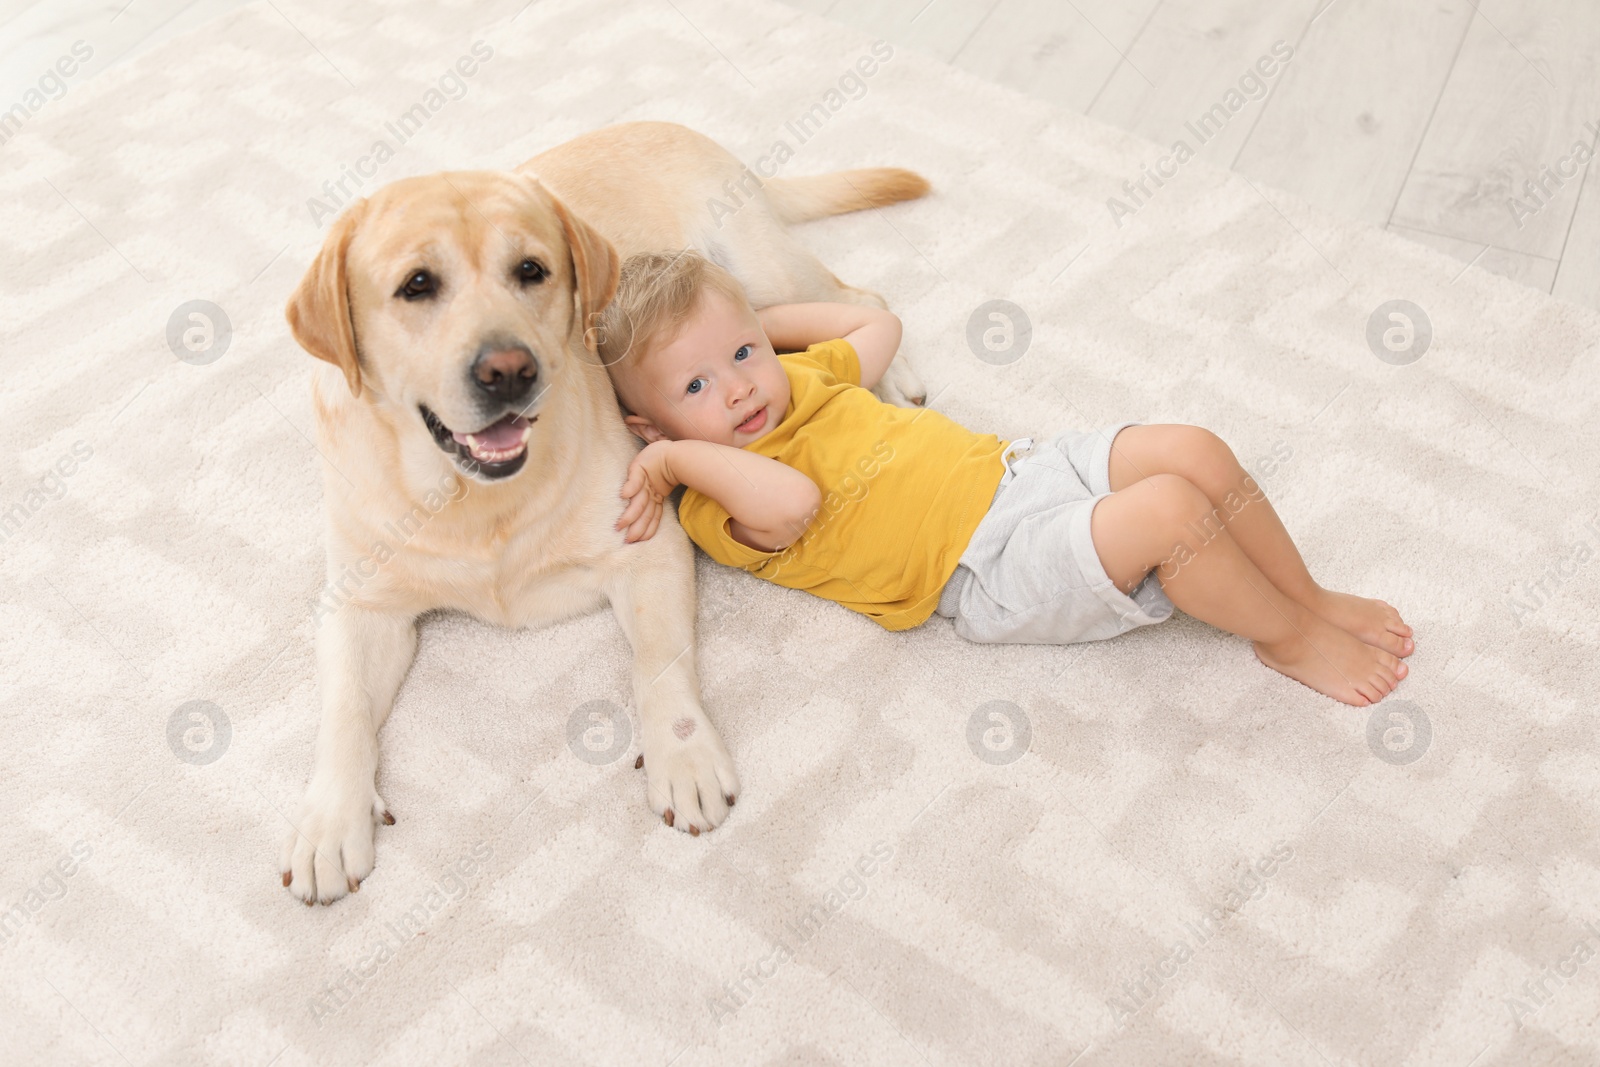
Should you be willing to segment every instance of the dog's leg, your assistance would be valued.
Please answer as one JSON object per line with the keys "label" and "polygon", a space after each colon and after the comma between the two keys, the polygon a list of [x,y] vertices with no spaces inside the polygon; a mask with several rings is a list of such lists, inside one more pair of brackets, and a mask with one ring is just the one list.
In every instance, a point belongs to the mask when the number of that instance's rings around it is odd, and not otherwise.
{"label": "dog's leg", "polygon": [[375,787],[378,753],[377,731],[388,715],[401,682],[414,657],[418,639],[413,616],[378,612],[347,604],[321,622],[316,641],[322,708],[312,777],[293,827],[282,846],[280,864],[285,887],[308,904],[319,899],[325,905],[355,890],[374,868],[374,823],[394,821]]}
{"label": "dog's leg", "polygon": [[669,825],[696,835],[722,824],[741,787],[732,760],[718,732],[701,708],[694,644],[695,605],[693,555],[688,540],[669,511],[652,539],[625,546],[619,565],[606,586],[606,594],[634,652],[634,694],[642,730],[641,744],[649,806]]}

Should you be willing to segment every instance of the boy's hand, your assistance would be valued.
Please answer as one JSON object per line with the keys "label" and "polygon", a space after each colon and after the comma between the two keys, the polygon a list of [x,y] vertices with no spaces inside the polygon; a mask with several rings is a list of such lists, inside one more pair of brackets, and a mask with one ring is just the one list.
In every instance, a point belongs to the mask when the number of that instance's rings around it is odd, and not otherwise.
{"label": "boy's hand", "polygon": [[620,495],[629,501],[615,528],[628,527],[624,540],[632,542],[651,538],[659,526],[664,500],[680,483],[718,503],[733,520],[728,532],[740,543],[769,553],[788,546],[807,525],[822,503],[821,491],[805,473],[774,459],[742,449],[697,439],[658,440],[645,446],[632,460]]}
{"label": "boy's hand", "polygon": [[821,302],[770,306],[757,312],[757,318],[774,348],[802,349],[814,343],[837,338],[847,340],[856,353],[860,367],[860,386],[871,389],[878,385],[899,347],[902,335],[902,324],[898,317],[886,310],[866,305]]}
{"label": "boy's hand", "polygon": [[658,528],[664,507],[663,500],[679,484],[672,474],[667,463],[667,455],[672,441],[661,440],[646,445],[632,460],[620,495],[629,501],[614,528],[621,529],[626,526],[625,541],[630,543],[651,538]]}

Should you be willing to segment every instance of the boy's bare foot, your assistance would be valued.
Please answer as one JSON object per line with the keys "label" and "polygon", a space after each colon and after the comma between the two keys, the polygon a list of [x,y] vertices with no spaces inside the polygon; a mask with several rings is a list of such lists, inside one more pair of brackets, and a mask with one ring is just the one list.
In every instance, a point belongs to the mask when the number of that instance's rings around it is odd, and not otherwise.
{"label": "boy's bare foot", "polygon": [[1405,623],[1397,610],[1383,601],[1322,589],[1305,605],[1323,618],[1368,644],[1400,657],[1409,656],[1414,650],[1413,629]]}
{"label": "boy's bare foot", "polygon": [[1382,700],[1408,672],[1407,666],[1391,653],[1363,642],[1342,628],[1306,610],[1296,624],[1299,632],[1280,643],[1252,642],[1259,660],[1268,666],[1330,697],[1355,706],[1365,706]]}

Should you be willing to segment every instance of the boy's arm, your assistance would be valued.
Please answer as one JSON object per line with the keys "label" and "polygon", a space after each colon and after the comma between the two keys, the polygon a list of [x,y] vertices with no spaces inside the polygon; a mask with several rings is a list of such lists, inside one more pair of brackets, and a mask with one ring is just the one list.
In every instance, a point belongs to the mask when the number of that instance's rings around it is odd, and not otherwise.
{"label": "boy's arm", "polygon": [[901,321],[890,311],[869,306],[839,303],[807,303],[772,306],[758,311],[757,316],[774,349],[800,350],[816,343],[841,338],[849,342],[856,353],[861,367],[861,386],[870,389],[878,383],[898,348],[902,333]]}
{"label": "boy's arm", "polygon": [[807,475],[780,462],[739,448],[696,440],[662,441],[649,445],[640,455],[657,448],[660,452],[661,475],[670,488],[682,483],[717,501],[733,518],[731,533],[742,544],[768,552],[786,548],[802,534],[821,503],[821,492]]}

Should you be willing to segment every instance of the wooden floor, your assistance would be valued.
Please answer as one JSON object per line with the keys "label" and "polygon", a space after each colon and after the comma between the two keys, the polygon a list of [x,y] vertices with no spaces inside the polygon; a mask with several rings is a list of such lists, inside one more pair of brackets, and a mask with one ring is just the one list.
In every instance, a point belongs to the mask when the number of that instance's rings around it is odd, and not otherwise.
{"label": "wooden floor", "polygon": [[[1600,0],[785,0],[791,4],[942,59],[980,76],[1169,145],[1265,58],[1272,76],[1245,85],[1243,107],[1198,154],[1347,217],[1360,219],[1448,252],[1463,261],[1573,301],[1600,308],[1600,193],[1586,166],[1600,122]],[[97,53],[78,81],[242,4],[238,0],[0,0],[0,110],[14,102],[78,37],[93,41]],[[1287,63],[1271,59],[1275,41],[1294,51]]]}
{"label": "wooden floor", "polygon": [[1169,145],[1281,42],[1294,51],[1287,63],[1268,62],[1267,95],[1246,103],[1198,155],[1347,217],[1360,219],[1454,255],[1463,261],[1572,301],[1600,308],[1600,191],[1587,166],[1600,127],[1600,0],[893,0],[786,0],[793,5],[942,59],[979,76]]}

